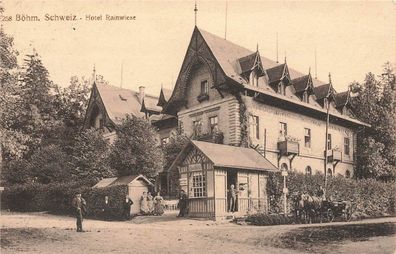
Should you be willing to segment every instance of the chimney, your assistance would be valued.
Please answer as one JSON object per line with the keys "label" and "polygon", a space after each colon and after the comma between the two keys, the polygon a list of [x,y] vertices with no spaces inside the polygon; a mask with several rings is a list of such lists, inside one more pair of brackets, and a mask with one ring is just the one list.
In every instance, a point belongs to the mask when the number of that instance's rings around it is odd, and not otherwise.
{"label": "chimney", "polygon": [[143,86],[139,86],[139,97],[140,103],[142,103],[144,98],[145,98],[145,87]]}

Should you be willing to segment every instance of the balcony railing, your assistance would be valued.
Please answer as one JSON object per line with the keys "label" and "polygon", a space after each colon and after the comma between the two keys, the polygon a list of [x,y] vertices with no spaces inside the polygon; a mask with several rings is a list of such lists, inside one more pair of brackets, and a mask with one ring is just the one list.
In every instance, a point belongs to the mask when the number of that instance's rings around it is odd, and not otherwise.
{"label": "balcony railing", "polygon": [[201,141],[210,142],[212,143],[223,144],[224,136],[223,132],[219,131],[215,131],[217,132],[210,133],[206,133],[196,134],[194,138],[195,139]]}
{"label": "balcony railing", "polygon": [[331,162],[337,162],[342,161],[342,152],[338,150],[332,149],[327,151],[328,161]]}
{"label": "balcony railing", "polygon": [[299,154],[299,143],[295,141],[286,140],[284,141],[279,141],[278,144],[278,148],[280,155],[286,155],[295,154]]}

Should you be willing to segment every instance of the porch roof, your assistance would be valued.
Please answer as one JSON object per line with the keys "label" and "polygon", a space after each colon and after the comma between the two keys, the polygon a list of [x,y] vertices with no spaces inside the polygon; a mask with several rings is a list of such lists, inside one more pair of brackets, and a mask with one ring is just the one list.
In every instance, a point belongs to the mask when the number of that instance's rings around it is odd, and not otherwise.
{"label": "porch roof", "polygon": [[215,167],[231,168],[261,171],[279,171],[279,169],[257,151],[251,148],[238,147],[234,146],[218,144],[200,141],[192,140],[182,151],[171,166],[171,168],[175,167],[184,157],[192,147],[196,148],[201,152],[213,163]]}

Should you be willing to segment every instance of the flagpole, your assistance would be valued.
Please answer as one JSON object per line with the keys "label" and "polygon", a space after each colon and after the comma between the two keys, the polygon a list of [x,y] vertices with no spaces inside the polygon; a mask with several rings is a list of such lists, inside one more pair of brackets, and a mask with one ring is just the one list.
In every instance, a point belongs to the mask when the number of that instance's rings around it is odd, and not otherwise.
{"label": "flagpole", "polygon": [[324,189],[326,195],[327,183],[327,173],[328,155],[328,137],[329,119],[329,111],[330,105],[329,98],[326,98],[327,109],[326,116],[326,123],[325,140],[325,152],[324,169],[324,177],[325,175],[324,184]]}

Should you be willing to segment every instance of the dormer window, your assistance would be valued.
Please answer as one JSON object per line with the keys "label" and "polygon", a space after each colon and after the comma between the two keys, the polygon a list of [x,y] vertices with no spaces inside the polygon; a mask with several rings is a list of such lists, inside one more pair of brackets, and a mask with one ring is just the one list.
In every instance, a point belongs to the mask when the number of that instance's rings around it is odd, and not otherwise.
{"label": "dormer window", "polygon": [[328,98],[324,98],[323,101],[323,107],[327,109],[328,105]]}
{"label": "dormer window", "polygon": [[309,103],[309,95],[307,91],[304,91],[303,96],[302,98],[303,102]]}
{"label": "dormer window", "polygon": [[283,82],[280,82],[278,85],[277,89],[277,93],[284,95],[286,94],[285,88],[285,84],[284,86]]}
{"label": "dormer window", "polygon": [[250,85],[257,87],[258,85],[258,76],[255,70],[254,70],[250,73],[249,80]]}

